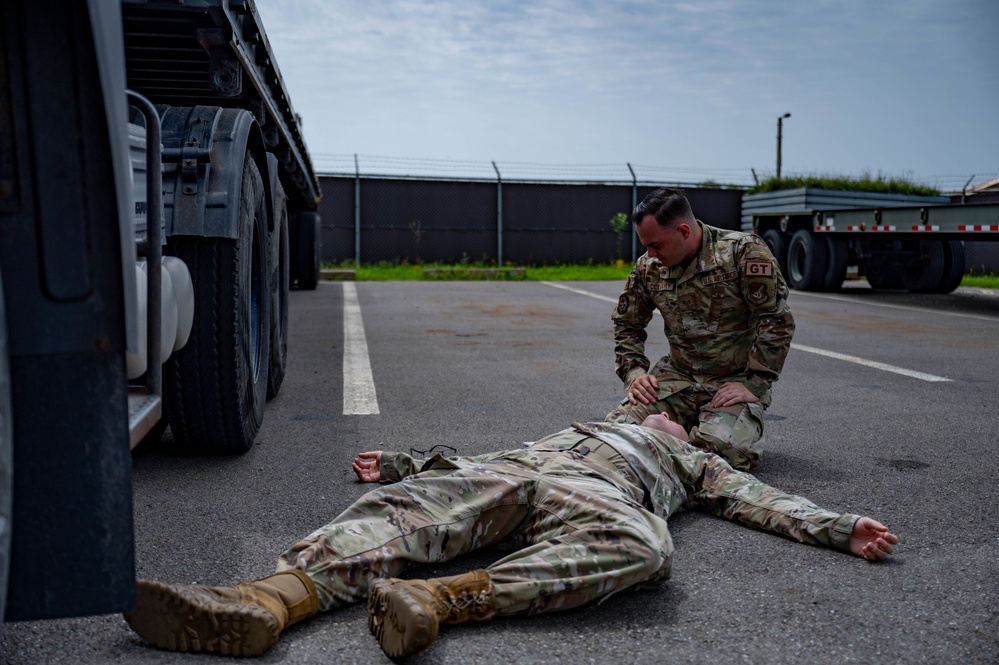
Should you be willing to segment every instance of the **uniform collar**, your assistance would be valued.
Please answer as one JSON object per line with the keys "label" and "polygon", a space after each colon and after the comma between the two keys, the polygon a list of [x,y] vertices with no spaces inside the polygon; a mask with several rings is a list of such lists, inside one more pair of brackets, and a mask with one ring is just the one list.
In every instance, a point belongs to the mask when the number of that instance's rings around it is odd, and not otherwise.
{"label": "uniform collar", "polygon": [[[712,270],[716,267],[716,256],[717,234],[714,228],[704,224],[699,220],[695,220],[702,232],[702,243],[697,255],[691,261],[682,272],[676,266],[667,268],[659,264],[658,271],[659,279],[676,279],[678,283],[687,281],[698,274]],[[648,251],[639,260],[649,263],[655,260],[648,258]]]}
{"label": "uniform collar", "polygon": [[702,243],[698,253],[679,277],[678,281],[683,282],[693,278],[696,274],[709,271],[714,269],[716,264],[715,258],[716,254],[716,239],[715,234],[711,232],[711,228],[703,224],[700,220],[696,220],[697,225],[700,227],[702,235]]}

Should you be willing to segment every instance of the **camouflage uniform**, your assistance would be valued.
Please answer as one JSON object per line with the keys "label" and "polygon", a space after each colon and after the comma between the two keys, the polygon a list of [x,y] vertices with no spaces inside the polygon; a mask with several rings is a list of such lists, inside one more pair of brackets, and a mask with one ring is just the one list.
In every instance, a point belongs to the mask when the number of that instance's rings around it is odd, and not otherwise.
{"label": "camouflage uniform", "polygon": [[[778,378],[790,346],[795,324],[787,302],[788,290],[777,263],[764,242],[755,235],[718,229],[699,222],[704,234],[699,255],[686,266],[664,267],[646,254],[638,259],[613,314],[617,374],[627,386],[643,374],[652,373],[659,382],[658,401],[651,405],[631,404],[627,399],[606,417],[607,421],[640,423],[649,414],[664,412],[690,432],[692,445],[723,455],[735,468],[752,469],[762,456],[763,413],[771,401],[770,385]],[[662,314],[671,351],[649,372],[649,359],[643,354],[648,325],[656,309]],[[714,392],[725,382],[743,383],[761,402],[722,408],[709,407]]]}
{"label": "camouflage uniform", "polygon": [[381,470],[384,480],[405,480],[369,491],[336,519],[288,549],[279,560],[278,571],[299,567],[315,582],[321,612],[364,599],[374,578],[399,576],[407,562],[441,562],[487,545],[511,544],[517,549],[486,568],[494,586],[496,614],[538,613],[580,607],[624,589],[669,578],[673,547],[665,519],[685,507],[694,508],[803,541],[849,551],[849,541],[857,516],[837,514],[821,509],[802,497],[785,494],[734,468],[718,456],[695,448],[671,436],[635,424],[581,423],[538,441],[532,447],[471,457],[435,458],[423,463],[403,453],[382,453]]}

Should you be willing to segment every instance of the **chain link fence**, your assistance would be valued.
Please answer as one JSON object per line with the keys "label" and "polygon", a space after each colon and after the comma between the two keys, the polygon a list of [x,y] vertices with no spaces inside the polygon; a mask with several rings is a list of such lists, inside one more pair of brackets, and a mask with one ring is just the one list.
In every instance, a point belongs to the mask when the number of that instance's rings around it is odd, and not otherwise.
{"label": "chain link fence", "polygon": [[[631,228],[620,238],[609,223],[615,213],[630,213],[635,204],[660,185],[646,184],[560,183],[425,179],[403,179],[369,176],[321,176],[322,260],[329,263],[394,261],[455,263],[472,262],[535,265],[562,263],[613,263],[617,258],[630,262],[644,251]],[[717,188],[684,189],[698,218],[710,225],[731,229],[739,229],[742,190]]]}
{"label": "chain link fence", "polygon": [[[414,166],[413,160],[401,160],[401,164],[378,164],[379,174],[363,174],[357,163],[336,165],[338,172],[320,176],[323,197],[319,209],[322,220],[322,261],[331,264],[392,262],[427,263],[474,263],[514,265],[633,262],[644,251],[631,226],[620,238],[611,226],[611,218],[618,213],[629,213],[639,201],[656,188],[665,185],[683,189],[697,217],[708,224],[727,229],[740,230],[742,192],[751,184],[733,171],[678,171],[641,166],[639,178],[631,165],[576,165],[503,164],[501,170],[495,163],[442,161],[428,165],[438,172],[452,167],[473,177],[440,175],[410,176],[404,172]],[[999,242],[965,241],[968,272],[999,273]],[[992,203],[999,200],[999,192],[979,193],[969,202]],[[715,177],[732,184],[716,185]],[[566,180],[545,180],[557,174]]]}

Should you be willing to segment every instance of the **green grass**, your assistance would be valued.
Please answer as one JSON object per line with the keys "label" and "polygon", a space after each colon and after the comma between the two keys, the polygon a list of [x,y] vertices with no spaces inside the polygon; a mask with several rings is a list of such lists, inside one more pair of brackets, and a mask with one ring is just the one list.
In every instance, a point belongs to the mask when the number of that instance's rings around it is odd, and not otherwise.
{"label": "green grass", "polygon": [[857,177],[828,174],[813,174],[785,176],[779,179],[771,176],[748,190],[746,194],[753,194],[806,187],[825,189],[870,192],[915,195],[938,196],[942,193],[938,189],[914,183],[909,178],[889,176],[879,171],[876,176],[866,172]]}
{"label": "green grass", "polygon": [[[324,269],[354,270],[356,281],[464,280],[484,278],[470,275],[464,271],[470,268],[494,269],[496,264],[481,262],[461,262],[457,264],[429,263],[425,264],[395,263],[385,262],[357,267],[350,261],[337,264],[323,264]],[[507,265],[508,268],[525,268],[526,276],[509,275],[492,279],[524,279],[530,281],[626,281],[632,266],[626,261],[621,268],[614,264],[587,264],[532,266]],[[972,274],[964,277],[960,286],[999,289],[999,274]],[[424,276],[424,269],[436,269],[453,270],[451,274],[430,277]]]}
{"label": "green grass", "polygon": [[[476,279],[467,273],[467,269],[496,269],[495,263],[475,262],[463,262],[456,264],[431,263],[419,264],[382,262],[377,264],[363,264],[357,268],[353,262],[348,261],[340,264],[324,264],[323,268],[354,270],[357,281],[407,281],[411,280]],[[631,262],[625,262],[621,268],[614,264],[588,264],[533,266],[507,265],[506,268],[525,268],[525,275],[508,275],[494,279],[525,279],[531,281],[547,280],[554,281],[597,281],[604,280],[625,281],[631,269]],[[424,269],[439,269],[452,270],[453,274],[428,277],[424,276]]]}
{"label": "green grass", "polygon": [[967,275],[962,279],[961,286],[984,288],[999,289],[999,275],[993,274],[986,275],[978,274]]}

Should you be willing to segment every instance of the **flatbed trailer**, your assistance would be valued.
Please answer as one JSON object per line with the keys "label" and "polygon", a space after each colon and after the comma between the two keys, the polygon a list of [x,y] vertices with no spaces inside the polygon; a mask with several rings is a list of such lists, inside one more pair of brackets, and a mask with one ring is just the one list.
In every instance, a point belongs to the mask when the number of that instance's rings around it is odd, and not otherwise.
{"label": "flatbed trailer", "polygon": [[849,266],[856,266],[874,289],[905,289],[912,292],[949,293],[958,287],[966,272],[964,241],[999,241],[999,204],[950,203],[946,197],[903,197],[802,189],[744,197],[743,228],[761,236],[775,255],[790,286],[800,290],[824,291],[840,289]]}

